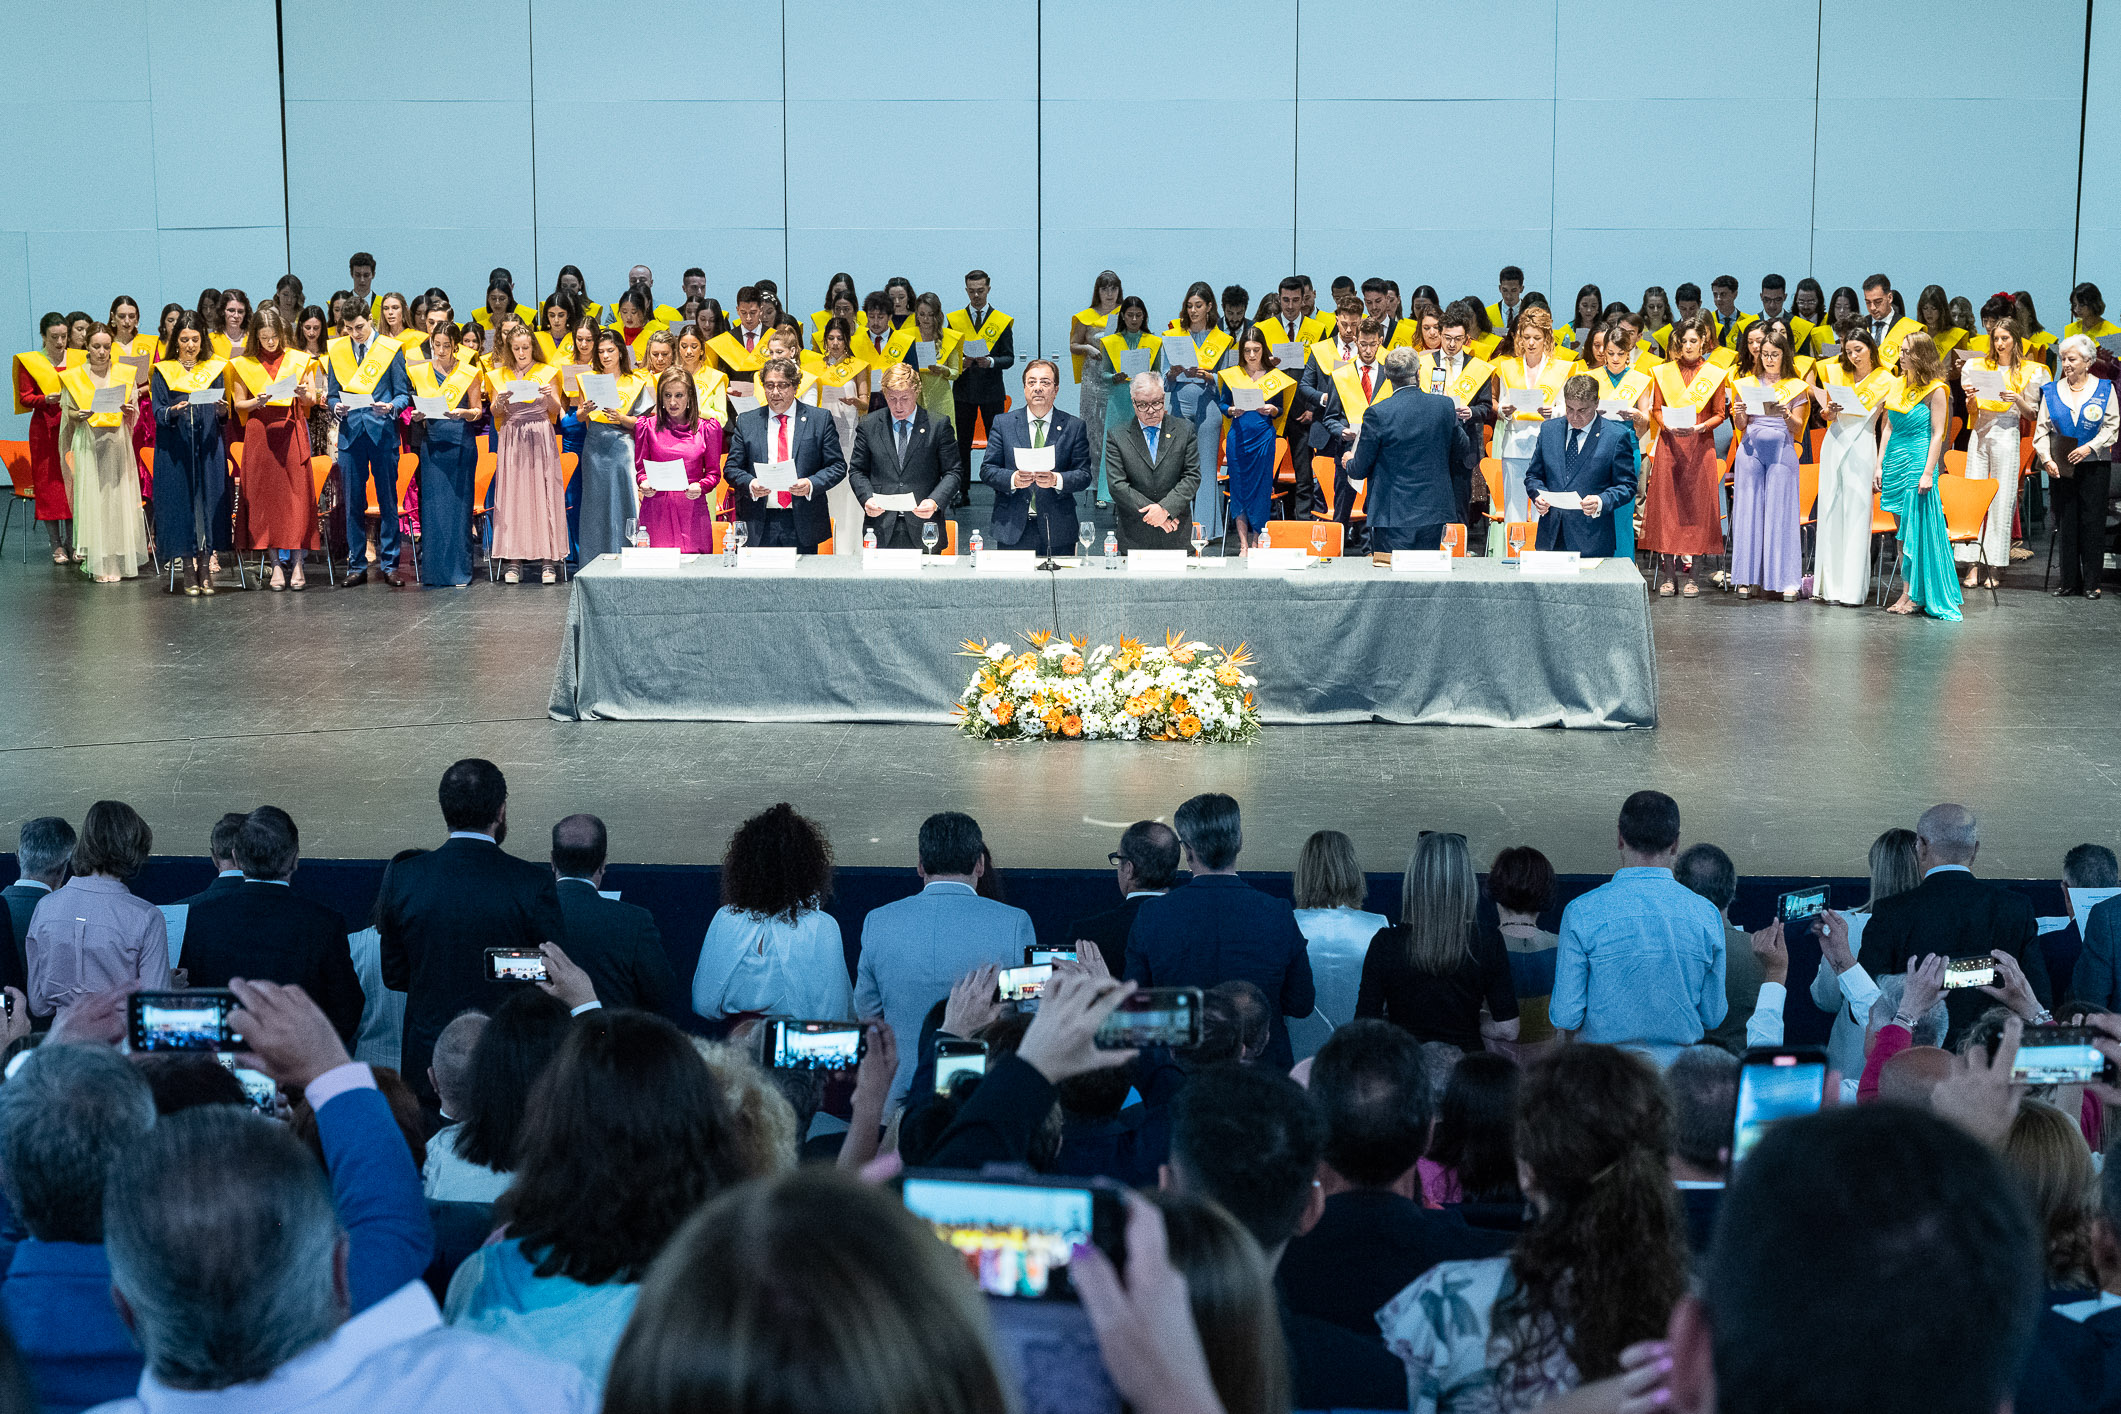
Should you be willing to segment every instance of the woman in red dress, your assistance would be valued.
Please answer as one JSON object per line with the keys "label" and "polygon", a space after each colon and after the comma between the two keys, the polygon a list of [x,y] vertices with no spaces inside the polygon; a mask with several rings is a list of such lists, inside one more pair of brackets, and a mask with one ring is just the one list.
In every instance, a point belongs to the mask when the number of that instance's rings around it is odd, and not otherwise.
{"label": "woman in red dress", "polygon": [[[1674,361],[1659,366],[1653,378],[1645,411],[1654,414],[1660,430],[1652,457],[1640,546],[1657,554],[1658,595],[1669,598],[1675,591],[1675,558],[1722,554],[1724,550],[1719,499],[1721,472],[1714,445],[1714,428],[1728,416],[1727,370],[1705,359],[1716,342],[1709,319],[1700,312],[1675,324],[1670,338]],[[1698,597],[1694,574],[1689,569],[1681,595]]]}
{"label": "woman in red dress", "polygon": [[14,357],[14,411],[30,414],[29,442],[32,483],[35,491],[35,518],[46,526],[54,564],[67,564],[75,557],[70,554],[72,510],[58,446],[58,433],[61,417],[61,388],[59,376],[65,365],[70,332],[64,315],[53,311],[40,319],[41,348]]}
{"label": "woman in red dress", "polygon": [[[311,446],[307,425],[310,404],[318,400],[315,360],[295,347],[295,332],[274,305],[265,308],[247,337],[244,354],[231,362],[229,385],[235,408],[243,421],[241,549],[275,551],[269,589],[304,589],[306,552],[321,548],[314,486],[309,465]],[[292,397],[266,399],[267,387],[291,374],[297,380]]]}

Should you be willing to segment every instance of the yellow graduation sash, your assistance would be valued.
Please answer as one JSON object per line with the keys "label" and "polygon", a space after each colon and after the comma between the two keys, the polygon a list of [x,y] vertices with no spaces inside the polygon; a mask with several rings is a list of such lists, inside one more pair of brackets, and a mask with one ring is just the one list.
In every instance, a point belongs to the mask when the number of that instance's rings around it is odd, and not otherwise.
{"label": "yellow graduation sash", "polygon": [[[481,327],[490,333],[495,329],[492,312],[483,306],[474,311],[473,318]],[[518,303],[513,310],[515,318],[529,327],[534,323],[537,311]],[[376,316],[372,312],[371,319]]]}
{"label": "yellow graduation sash", "polygon": [[[1233,390],[1255,386],[1270,405],[1284,390],[1296,386],[1296,380],[1278,370],[1269,370],[1256,382],[1240,369],[1234,367],[1223,371],[1218,375],[1224,385]],[[1289,411],[1286,407],[1273,418],[1277,433],[1282,431]]]}
{"label": "yellow graduation sash", "polygon": [[1502,341],[1500,334],[1489,334],[1473,338],[1469,338],[1465,346],[1467,352],[1484,360],[1491,359],[1500,347]]}
{"label": "yellow graduation sash", "polygon": [[[106,377],[99,379],[84,365],[66,368],[61,375],[62,386],[72,397],[77,409],[85,412],[91,407],[96,389],[104,387],[121,386],[125,388],[125,401],[130,406],[134,400],[134,384],[130,376],[121,376],[121,366],[113,364]],[[91,426],[109,428],[121,426],[123,416],[122,412],[115,413],[91,414],[88,420]]]}
{"label": "yellow graduation sash", "polygon": [[1338,344],[1336,339],[1328,338],[1310,343],[1307,350],[1309,361],[1316,363],[1321,369],[1329,374],[1337,369],[1341,362],[1338,356]]}
{"label": "yellow graduation sash", "polygon": [[726,373],[704,365],[692,376],[700,408],[725,426],[730,423],[731,419],[727,398],[730,381]]}
{"label": "yellow graduation sash", "polygon": [[[1749,375],[1735,381],[1734,385],[1744,383],[1766,388],[1774,395],[1775,400],[1782,402],[1786,407],[1795,404],[1805,392],[1807,385],[1802,378],[1793,377],[1779,380],[1772,384],[1766,384],[1756,376]],[[1808,419],[1810,402],[1807,397],[1802,401]]]}
{"label": "yellow graduation sash", "polygon": [[[640,391],[646,380],[642,374],[628,373],[619,375],[616,379],[618,400],[623,408],[631,410],[638,400]],[[589,420],[607,423],[616,423],[616,416],[601,407],[589,415]]]}
{"label": "yellow graduation sash", "polygon": [[558,375],[558,370],[548,365],[533,362],[528,369],[518,372],[492,365],[481,371],[492,399],[497,402],[509,398],[509,384],[520,381],[533,381],[549,389]]}
{"label": "yellow graduation sash", "polygon": [[[1837,358],[1823,362],[1821,366],[1825,371],[1824,383],[1838,391],[1845,390],[1854,395],[1867,411],[1875,410],[1888,393],[1894,380],[1892,374],[1882,368],[1876,368],[1862,380],[1851,380],[1848,372]],[[1842,401],[1837,397],[1832,397],[1833,401]]]}
{"label": "yellow graduation sash", "polygon": [[400,347],[394,339],[378,335],[371,341],[367,354],[358,367],[354,366],[351,337],[342,337],[332,340],[327,346],[327,353],[341,392],[371,393],[387,371],[393,356]]}
{"label": "yellow graduation sash", "polygon": [[1891,412],[1903,414],[1910,412],[1916,404],[1924,401],[1930,393],[1945,386],[1941,381],[1932,381],[1917,388],[1911,388],[1905,378],[1895,377],[1893,388],[1889,389],[1887,406]]}
{"label": "yellow graduation sash", "polygon": [[201,359],[188,371],[178,360],[172,359],[159,362],[153,368],[163,376],[165,385],[171,392],[189,394],[205,391],[227,366],[225,361],[217,359]]}
{"label": "yellow graduation sash", "polygon": [[1966,331],[1956,326],[1951,326],[1942,333],[1932,336],[1940,354],[1948,354],[1954,349],[1960,346],[1967,336]]}
{"label": "yellow graduation sash", "polygon": [[[1561,387],[1577,368],[1574,360],[1551,354],[1542,364],[1536,387],[1544,394],[1548,405],[1558,405],[1561,401]],[[1527,381],[1523,360],[1512,357],[1497,361],[1494,366],[1494,374],[1505,388],[1528,388],[1536,385]],[[1535,410],[1517,413],[1511,420],[1519,422],[1538,422],[1542,420]]]}
{"label": "yellow graduation sash", "polygon": [[1737,351],[1731,348],[1720,346],[1710,351],[1707,357],[1707,361],[1728,369],[1735,369],[1737,361]]}
{"label": "yellow graduation sash", "polygon": [[735,373],[748,374],[756,373],[767,359],[768,332],[762,330],[756,349],[747,351],[741,341],[731,332],[719,333],[709,340],[707,346],[714,354],[723,367]]}
{"label": "yellow graduation sash", "polygon": [[[2028,368],[2037,366],[2020,357],[2009,370],[2001,370],[1991,356],[1980,361],[1980,366],[1991,371],[2005,371],[2005,392],[2013,396],[2024,391],[2028,380]],[[2007,399],[1974,399],[1976,407],[1982,411],[1999,414],[2011,412],[2013,404]]]}
{"label": "yellow graduation sash", "polygon": [[1670,338],[1672,330],[1672,324],[1668,323],[1654,330],[1645,332],[1645,340],[1661,352],[1667,352],[1670,348]]}
{"label": "yellow graduation sash", "polygon": [[[211,332],[209,336],[209,345],[213,354],[224,359],[230,359],[242,352],[235,347],[225,333]],[[69,351],[69,364],[72,364],[72,351]]]}
{"label": "yellow graduation sash", "polygon": [[682,311],[666,304],[658,303],[652,311],[652,321],[660,321],[666,328],[685,321]]}
{"label": "yellow graduation sash", "polygon": [[447,379],[438,384],[431,361],[423,362],[409,369],[409,377],[416,394],[425,397],[441,397],[448,408],[456,408],[465,393],[481,376],[481,371],[460,356]]}
{"label": "yellow graduation sash", "polygon": [[1398,347],[1412,347],[1419,331],[1419,319],[1401,318],[1391,322],[1393,326],[1386,339],[1383,347],[1387,349]]}
{"label": "yellow graduation sash", "polygon": [[1601,368],[1594,375],[1606,386],[1599,396],[1609,399],[1624,399],[1635,402],[1649,386],[1651,381],[1651,374],[1638,368],[1631,368],[1622,374],[1616,383],[1609,370]]}
{"label": "yellow graduation sash", "polygon": [[[14,359],[15,365],[28,373],[40,392],[47,396],[56,395],[61,389],[60,373],[41,350],[19,353]],[[23,401],[19,381],[15,385],[14,411],[19,414],[29,412],[29,406]]]}
{"label": "yellow graduation sash", "polygon": [[[1128,351],[1124,333],[1113,333],[1105,336],[1100,340],[1115,375],[1119,374],[1122,354]],[[1147,349],[1152,353],[1151,366],[1153,371],[1156,363],[1155,356],[1161,345],[1161,337],[1143,332],[1135,349]]]}
{"label": "yellow graduation sash", "polygon": [[1793,345],[1799,349],[1805,348],[1810,340],[1817,326],[1811,322],[1790,314],[1782,316],[1788,325],[1791,333]]}
{"label": "yellow graduation sash", "polygon": [[1375,365],[1377,371],[1373,379],[1374,396],[1364,397],[1356,364],[1349,362],[1335,369],[1331,376],[1345,408],[1353,411],[1352,420],[1358,427],[1369,406],[1389,398],[1395,389],[1383,376],[1381,364]]}
{"label": "yellow graduation sash", "polygon": [[1012,321],[1011,317],[990,306],[986,318],[978,329],[971,327],[969,308],[951,312],[946,319],[946,327],[956,331],[965,339],[978,338],[986,341],[991,351],[993,345]]}
{"label": "yellow graduation sash", "polygon": [[1227,332],[1216,326],[1204,335],[1190,335],[1177,320],[1172,320],[1161,338],[1182,337],[1191,337],[1195,339],[1199,360],[1196,366],[1212,371],[1232,344]]}
{"label": "yellow graduation sash", "polygon": [[1447,387],[1445,391],[1460,406],[1468,406],[1481,388],[1492,379],[1496,371],[1492,363],[1478,357],[1467,357],[1458,375]]}
{"label": "yellow graduation sash", "polygon": [[[941,330],[937,345],[937,353],[935,364],[950,370],[954,374],[962,369],[962,335],[946,326]],[[936,376],[927,374],[923,369],[923,376]],[[917,329],[915,342],[918,342]]]}
{"label": "yellow graduation sash", "polygon": [[[2030,349],[2037,351],[2054,345],[2057,341],[2056,336],[2049,331],[2041,330],[2027,335],[2023,342]],[[2110,326],[2108,332],[2121,332],[2121,328]]]}
{"label": "yellow graduation sash", "polygon": [[1906,338],[1917,332],[1923,332],[1923,326],[1913,318],[1904,317],[1888,329],[1885,339],[1880,343],[1879,354],[1882,363],[1889,365],[1897,362],[1901,347]]}
{"label": "yellow graduation sash", "polygon": [[[672,326],[658,319],[652,319],[640,328],[628,344],[634,361],[638,364],[644,360],[649,339],[657,333],[666,331]],[[761,359],[765,340],[761,339]],[[621,326],[620,333],[624,339],[624,330]],[[736,346],[741,350],[741,343]]]}
{"label": "yellow graduation sash", "polygon": [[[251,396],[257,396],[273,381],[260,360],[243,355],[228,361],[228,367],[235,376],[240,379]],[[299,382],[307,379],[316,362],[312,356],[298,350],[290,349],[283,354],[281,374],[293,373]],[[290,398],[269,401],[269,406],[290,406],[294,400]]]}
{"label": "yellow graduation sash", "polygon": [[[563,348],[548,331],[534,331],[535,340],[544,362],[555,366],[570,363],[589,363],[592,349],[578,349],[575,335],[571,334]],[[590,341],[593,346],[593,334]]]}
{"label": "yellow graduation sash", "polygon": [[1652,376],[1657,368],[1666,361],[1660,353],[1652,349],[1647,349],[1637,355],[1632,365],[1632,369]]}
{"label": "yellow graduation sash", "polygon": [[[1111,312],[1101,313],[1093,306],[1079,311],[1072,317],[1074,322],[1086,328],[1099,328],[1109,330],[1116,326],[1117,306]],[[1084,356],[1071,350],[1071,354],[1075,381],[1081,383],[1083,375]]]}
{"label": "yellow graduation sash", "polygon": [[1704,360],[1691,380],[1683,380],[1679,364],[1675,361],[1660,365],[1653,376],[1665,405],[1690,407],[1698,410],[1705,405],[1728,375],[1728,370],[1723,366]]}
{"label": "yellow graduation sash", "polygon": [[1308,344],[1314,343],[1333,334],[1336,326],[1336,314],[1320,311],[1306,317],[1299,330],[1299,341]]}

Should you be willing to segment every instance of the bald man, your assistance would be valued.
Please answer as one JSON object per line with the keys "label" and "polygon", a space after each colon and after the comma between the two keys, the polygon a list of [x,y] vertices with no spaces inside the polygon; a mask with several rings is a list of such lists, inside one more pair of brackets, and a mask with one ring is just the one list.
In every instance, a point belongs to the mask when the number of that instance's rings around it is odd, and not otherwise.
{"label": "bald man", "polygon": [[628,1007],[669,1014],[681,1003],[672,969],[653,918],[647,910],[601,893],[609,839],[603,821],[592,815],[576,813],[553,826],[551,859],[562,915],[566,923],[566,955],[592,978],[598,1000],[608,1007]]}
{"label": "bald man", "polygon": [[1901,1051],[1886,1062],[1880,1072],[1877,1095],[1879,1102],[1903,1103],[1927,1108],[1933,1091],[1952,1071],[1956,1063],[1951,1052],[1932,1046],[1918,1046]]}
{"label": "bald man", "polygon": [[[2039,946],[2032,903],[2024,894],[1976,879],[1971,871],[1980,845],[1978,823],[1972,811],[1958,804],[1939,804],[1924,812],[1917,825],[1917,864],[1924,877],[1916,889],[1877,902],[1862,938],[1861,963],[1874,979],[1905,971],[1910,960],[1933,953],[1953,958],[2007,952],[2018,961],[2042,1009],[2053,1002],[2044,950]],[[1964,1028],[1991,1004],[1991,997],[1970,986],[1947,992],[1950,1029],[1945,1045],[1952,1046]]]}

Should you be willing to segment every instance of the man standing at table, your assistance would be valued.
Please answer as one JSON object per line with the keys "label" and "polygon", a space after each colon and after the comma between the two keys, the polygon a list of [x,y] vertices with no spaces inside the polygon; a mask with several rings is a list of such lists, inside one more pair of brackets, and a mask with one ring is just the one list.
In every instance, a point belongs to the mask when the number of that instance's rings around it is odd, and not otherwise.
{"label": "man standing at table", "polygon": [[[328,404],[340,422],[338,454],[350,565],[342,587],[351,588],[364,583],[366,489],[372,476],[379,513],[379,573],[394,587],[404,587],[410,580],[399,567],[400,547],[397,489],[399,442],[397,415],[410,405],[411,393],[402,350],[396,340],[375,332],[367,307],[349,298],[341,304],[344,333],[327,344]],[[363,406],[347,406],[348,394],[372,400]]]}
{"label": "man standing at table", "polygon": [[1457,514],[1451,472],[1464,457],[1466,437],[1450,397],[1420,391],[1418,353],[1405,348],[1392,351],[1383,361],[1384,377],[1394,386],[1394,395],[1370,408],[1346,470],[1347,480],[1370,483],[1367,505],[1372,547],[1375,551],[1440,548],[1443,530]]}
{"label": "man standing at table", "polygon": [[[1065,553],[1077,539],[1079,521],[1075,494],[1090,487],[1093,475],[1088,439],[1081,419],[1054,406],[1059,387],[1058,366],[1043,357],[1027,363],[1023,379],[1024,406],[1001,414],[991,427],[979,476],[995,491],[991,529],[995,548]],[[1054,469],[1045,473],[1018,469],[1018,450],[1052,448]]]}
{"label": "man standing at table", "polygon": [[[1564,417],[1543,423],[1525,479],[1526,491],[1539,515],[1536,543],[1541,550],[1574,550],[1590,556],[1613,556],[1616,552],[1615,514],[1626,513],[1633,499],[1639,466],[1634,432],[1630,423],[1598,416],[1598,381],[1586,373],[1568,378],[1563,387]],[[1581,510],[1551,504],[1549,492],[1571,492],[1581,496]]]}
{"label": "man standing at table", "polygon": [[972,443],[975,411],[990,434],[1004,407],[1003,372],[1014,365],[1013,326],[1012,318],[987,304],[991,281],[984,270],[973,270],[964,278],[968,307],[948,315],[947,326],[959,333],[969,346],[974,340],[986,345],[986,353],[975,357],[967,350],[962,371],[954,386],[955,424],[967,449]]}
{"label": "man standing at table", "polygon": [[[922,549],[922,528],[933,523],[946,535],[939,519],[954,502],[962,480],[959,450],[951,424],[918,406],[921,375],[911,364],[898,363],[885,370],[881,383],[885,409],[866,415],[858,426],[848,468],[849,485],[862,507],[865,525],[876,532],[879,549]],[[916,502],[911,510],[885,508],[881,497],[911,495]]]}
{"label": "man standing at table", "polygon": [[1130,393],[1136,417],[1111,429],[1108,435],[1105,463],[1115,505],[1115,525],[1120,549],[1184,549],[1190,535],[1192,499],[1200,481],[1199,447],[1191,421],[1166,419],[1166,395],[1161,375],[1146,372],[1133,379]]}
{"label": "man standing at table", "polygon": [[[793,360],[777,359],[766,362],[758,380],[765,404],[737,416],[726,472],[738,498],[739,514],[747,523],[749,543],[756,546],[796,546],[801,554],[813,555],[832,532],[826,493],[848,475],[831,415],[795,399],[801,373]],[[769,490],[756,479],[760,467],[791,463],[796,479],[788,490]]]}

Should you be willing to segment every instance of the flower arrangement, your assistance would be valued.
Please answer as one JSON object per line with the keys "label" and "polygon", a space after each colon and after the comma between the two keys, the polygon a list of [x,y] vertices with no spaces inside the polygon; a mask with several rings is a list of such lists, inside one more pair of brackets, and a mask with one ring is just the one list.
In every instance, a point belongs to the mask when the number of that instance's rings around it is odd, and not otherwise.
{"label": "flower arrangement", "polygon": [[1241,742],[1256,739],[1260,728],[1253,690],[1258,681],[1244,671],[1254,662],[1243,643],[1233,650],[1188,640],[1183,632],[1167,633],[1162,647],[1150,647],[1131,637],[1090,650],[1085,639],[1042,632],[1025,633],[1029,649],[1014,653],[1006,642],[964,641],[962,655],[980,660],[954,708],[964,735],[988,740],[1061,739]]}

